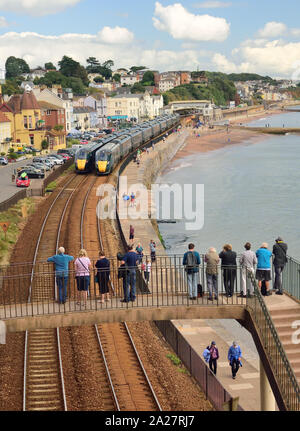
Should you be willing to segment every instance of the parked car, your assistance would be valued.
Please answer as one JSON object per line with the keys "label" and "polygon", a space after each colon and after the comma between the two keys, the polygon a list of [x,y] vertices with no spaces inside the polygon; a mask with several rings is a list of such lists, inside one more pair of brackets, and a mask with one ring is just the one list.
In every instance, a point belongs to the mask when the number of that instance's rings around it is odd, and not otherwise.
{"label": "parked car", "polygon": [[49,155],[47,158],[52,160],[53,161],[55,165],[60,165],[64,164],[64,159],[60,157],[59,158],[55,155]]}
{"label": "parked car", "polygon": [[33,163],[37,162],[39,163],[46,164],[51,170],[54,165],[54,161],[53,163],[52,161],[47,159],[48,158],[38,157],[34,157],[33,159]]}
{"label": "parked car", "polygon": [[61,154],[61,155],[64,159],[65,162],[69,160],[70,160],[71,156],[68,154]]}
{"label": "parked car", "polygon": [[31,152],[39,153],[42,151],[40,150],[39,150],[31,146],[28,146],[27,149]]}
{"label": "parked car", "polygon": [[0,165],[7,165],[8,163],[8,159],[6,157],[2,156],[0,158]]}
{"label": "parked car", "polygon": [[24,172],[26,172],[29,178],[43,178],[45,177],[45,173],[41,171],[41,170],[29,165],[25,167],[20,171],[18,169],[18,176],[19,176]]}
{"label": "parked car", "polygon": [[29,187],[30,185],[30,180],[28,176],[24,178],[20,177],[17,177],[16,182],[16,186],[19,187]]}
{"label": "parked car", "polygon": [[70,148],[62,148],[64,149],[59,149],[57,152],[58,155],[66,154],[70,154],[68,155],[72,156],[72,149]]}
{"label": "parked car", "polygon": [[49,171],[52,169],[47,165],[42,163],[36,162],[32,162],[34,163],[31,163],[27,166],[32,166],[42,171]]}

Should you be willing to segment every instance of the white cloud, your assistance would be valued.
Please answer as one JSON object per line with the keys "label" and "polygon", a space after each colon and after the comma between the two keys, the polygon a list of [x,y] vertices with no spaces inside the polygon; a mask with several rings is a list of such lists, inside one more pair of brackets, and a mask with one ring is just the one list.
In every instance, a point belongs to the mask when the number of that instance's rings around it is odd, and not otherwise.
{"label": "white cloud", "polygon": [[134,38],[134,37],[133,33],[128,30],[129,29],[119,27],[117,26],[113,28],[106,26],[99,33],[100,38],[102,42],[109,44],[127,44],[132,42]]}
{"label": "white cloud", "polygon": [[73,6],[82,0],[0,0],[0,10],[5,11],[31,15],[38,16],[53,14],[60,12],[68,7]]}
{"label": "white cloud", "polygon": [[300,35],[300,29],[298,28],[295,28],[291,29],[291,34],[292,36],[299,37]]}
{"label": "white cloud", "polygon": [[162,71],[168,70],[181,69],[196,70],[197,66],[205,68],[208,62],[203,63],[203,52],[191,49],[183,50],[163,50],[158,47],[151,49],[146,49],[142,43],[134,40],[127,45],[104,43],[99,34],[64,34],[57,36],[52,36],[29,32],[20,33],[14,32],[8,32],[0,36],[0,56],[5,62],[6,58],[12,55],[27,61],[30,67],[35,67],[44,63],[50,61],[57,65],[58,61],[65,55],[69,56],[85,66],[87,57],[93,56],[103,62],[109,59],[113,60],[116,68],[120,67],[124,67],[128,68],[136,64],[143,64],[149,68]]}
{"label": "white cloud", "polygon": [[215,66],[216,70],[225,73],[233,73],[248,72],[249,70],[249,63],[245,62],[238,65],[231,61],[227,59],[227,57],[222,54],[218,53],[214,54],[214,55],[212,59],[213,63]]}
{"label": "white cloud", "polygon": [[271,38],[280,36],[287,32],[287,28],[285,24],[283,23],[272,21],[274,22],[270,22],[266,23],[263,29],[259,30],[258,35],[263,38]]}
{"label": "white cloud", "polygon": [[189,12],[179,3],[164,7],[158,2],[155,3],[155,17],[153,17],[153,23],[156,29],[168,32],[174,39],[178,39],[200,41],[224,41],[228,37],[230,30],[230,24],[223,18],[219,18],[208,15],[196,15]]}
{"label": "white cloud", "polygon": [[196,8],[226,8],[232,6],[232,4],[231,2],[213,1],[206,1],[199,3],[195,3],[193,6]]}
{"label": "white cloud", "polygon": [[9,24],[6,19],[5,17],[1,16],[0,17],[0,28],[4,28],[9,26]]}

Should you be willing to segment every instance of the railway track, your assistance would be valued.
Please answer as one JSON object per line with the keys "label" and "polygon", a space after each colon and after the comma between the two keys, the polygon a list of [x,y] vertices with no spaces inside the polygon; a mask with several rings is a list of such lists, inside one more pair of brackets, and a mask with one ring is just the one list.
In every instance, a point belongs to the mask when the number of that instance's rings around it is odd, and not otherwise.
{"label": "railway track", "polygon": [[162,410],[141,361],[126,323],[112,324],[96,325],[95,329],[98,334],[99,343],[103,358],[106,365],[107,379],[110,383],[111,391],[114,395],[114,403],[117,410],[124,411],[160,411]]}
{"label": "railway track", "polygon": [[65,395],[64,380],[61,356],[59,329],[44,329],[25,333],[25,349],[24,372],[23,399],[23,411],[67,411],[67,404]]}

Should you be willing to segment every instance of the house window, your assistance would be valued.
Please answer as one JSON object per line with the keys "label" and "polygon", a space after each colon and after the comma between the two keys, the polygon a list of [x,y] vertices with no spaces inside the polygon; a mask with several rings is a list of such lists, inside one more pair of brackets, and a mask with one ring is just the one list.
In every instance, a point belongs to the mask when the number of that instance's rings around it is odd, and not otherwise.
{"label": "house window", "polygon": [[28,127],[28,121],[27,116],[24,116],[24,128],[27,129]]}
{"label": "house window", "polygon": [[51,110],[47,110],[46,112],[46,116],[47,114],[48,116],[51,115]]}
{"label": "house window", "polygon": [[33,128],[32,123],[32,116],[29,116],[29,129],[32,129]]}

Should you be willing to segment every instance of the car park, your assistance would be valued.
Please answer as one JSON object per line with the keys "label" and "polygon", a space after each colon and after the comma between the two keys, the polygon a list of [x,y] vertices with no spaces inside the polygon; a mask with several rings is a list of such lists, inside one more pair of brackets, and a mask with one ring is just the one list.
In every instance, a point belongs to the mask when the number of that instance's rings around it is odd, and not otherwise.
{"label": "car park", "polygon": [[6,157],[2,156],[0,158],[0,165],[7,165],[8,163],[8,159]]}
{"label": "car park", "polygon": [[60,165],[64,164],[64,162],[63,158],[58,157],[55,155],[49,155],[47,158],[52,160],[53,161],[55,165]]}
{"label": "car park", "polygon": [[42,163],[36,162],[32,162],[34,163],[31,163],[27,166],[32,166],[43,171],[49,171],[52,169],[47,165]]}
{"label": "car park", "polygon": [[61,154],[64,159],[65,162],[69,160],[70,160],[71,156],[68,154]]}

